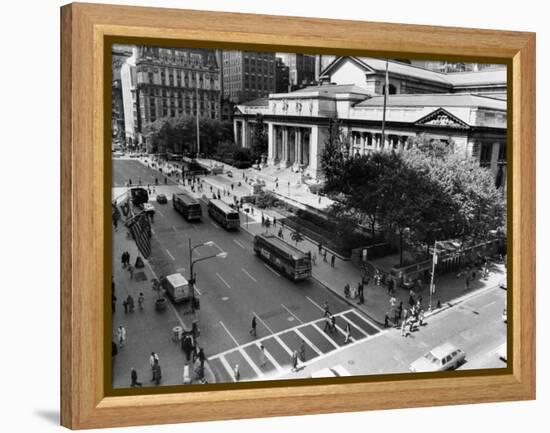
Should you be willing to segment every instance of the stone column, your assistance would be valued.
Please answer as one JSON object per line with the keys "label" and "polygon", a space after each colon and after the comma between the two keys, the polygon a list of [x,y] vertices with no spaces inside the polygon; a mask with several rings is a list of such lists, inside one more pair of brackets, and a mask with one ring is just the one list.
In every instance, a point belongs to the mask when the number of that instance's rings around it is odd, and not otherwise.
{"label": "stone column", "polygon": [[248,139],[247,126],[247,121],[245,118],[242,123],[242,147],[246,147],[245,148],[249,147]]}
{"label": "stone column", "polygon": [[275,130],[274,126],[272,123],[268,123],[268,164],[271,165],[274,163],[275,159],[275,147],[276,143]]}
{"label": "stone column", "polygon": [[282,161],[285,168],[288,167],[289,149],[289,141],[288,139],[289,131],[287,126],[283,126],[282,141],[282,148],[283,152],[282,157]]}
{"label": "stone column", "polygon": [[296,147],[295,158],[295,162],[298,167],[302,164],[302,152],[303,148],[302,137],[302,132],[301,128],[297,128],[296,133]]}

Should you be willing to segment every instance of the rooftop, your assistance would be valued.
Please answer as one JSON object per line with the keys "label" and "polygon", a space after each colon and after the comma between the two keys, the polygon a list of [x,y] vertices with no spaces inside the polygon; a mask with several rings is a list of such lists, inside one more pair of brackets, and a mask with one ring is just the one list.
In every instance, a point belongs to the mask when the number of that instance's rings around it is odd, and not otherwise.
{"label": "rooftop", "polygon": [[246,106],[268,106],[269,104],[269,99],[267,98],[259,98],[239,104],[237,105]]}
{"label": "rooftop", "polygon": [[330,94],[349,93],[357,93],[367,95],[370,93],[365,89],[356,85],[352,84],[324,84],[326,85],[311,86],[301,89],[297,90],[291,93],[302,93],[317,92]]}
{"label": "rooftop", "polygon": [[[464,107],[480,107],[499,110],[506,111],[506,101],[496,98],[465,93],[451,94],[403,94],[389,95],[387,101],[387,106],[392,107]],[[365,100],[355,105],[356,108],[365,107],[376,107],[383,106],[384,96],[376,96]]]}

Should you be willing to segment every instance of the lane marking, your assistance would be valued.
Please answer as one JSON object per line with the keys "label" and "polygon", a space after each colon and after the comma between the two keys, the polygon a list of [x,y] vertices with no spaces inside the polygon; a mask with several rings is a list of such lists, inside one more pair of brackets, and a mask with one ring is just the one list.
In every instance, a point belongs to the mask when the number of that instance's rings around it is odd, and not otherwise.
{"label": "lane marking", "polygon": [[210,221],[211,225],[213,225],[215,228],[220,229],[220,226],[215,223],[212,221]]}
{"label": "lane marking", "polygon": [[258,314],[253,311],[252,312],[253,314],[260,322],[270,333],[270,334],[274,334],[273,330],[260,318]]}
{"label": "lane marking", "polygon": [[196,283],[194,285],[194,291],[197,292],[198,295],[201,296],[202,296],[202,294],[198,287]]}
{"label": "lane marking", "polygon": [[288,308],[283,304],[280,305],[292,316],[300,322],[300,324],[301,324],[305,323],[297,316]]}
{"label": "lane marking", "polygon": [[354,323],[350,320],[345,317],[346,316],[341,315],[340,317],[345,321],[350,324],[350,326],[356,329],[362,334],[367,337],[370,335],[367,332],[360,328]]}
{"label": "lane marking", "polygon": [[236,347],[239,347],[239,343],[237,341],[230,332],[227,328],[222,321],[218,321],[233,341],[235,343]]}
{"label": "lane marking", "polygon": [[221,362],[221,363],[231,378],[234,383],[235,381],[234,372],[232,368],[229,364],[225,357],[221,356],[219,358]]}
{"label": "lane marking", "polygon": [[238,240],[233,239],[234,242],[243,249],[245,249],[245,246],[241,244]]}
{"label": "lane marking", "polygon": [[315,323],[313,323],[312,326],[316,328],[335,348],[337,348],[339,347],[337,343],[331,338],[327,335],[327,333],[323,330]]}
{"label": "lane marking", "polygon": [[265,377],[264,373],[258,367],[246,352],[241,348],[239,348],[238,351],[254,371],[259,378],[261,378]]}
{"label": "lane marking", "polygon": [[221,253],[225,252],[217,243],[213,241],[213,246],[215,246],[219,251]]}
{"label": "lane marking", "polygon": [[274,338],[288,354],[292,357],[293,352],[281,339],[278,335],[273,335]]}
{"label": "lane marking", "polygon": [[175,257],[172,255],[168,249],[165,249],[165,250],[169,256],[173,261],[175,261]]}
{"label": "lane marking", "polygon": [[[264,352],[266,356],[266,357],[275,367],[279,372],[283,372],[284,371],[283,369],[280,365],[269,352],[267,348],[266,349],[264,345]],[[261,353],[261,347],[260,349],[261,343],[257,342],[256,345],[260,351]]]}
{"label": "lane marking", "polygon": [[314,301],[308,296],[305,297],[314,305],[322,311],[324,312],[325,311],[323,307],[322,307]]}
{"label": "lane marking", "polygon": [[243,268],[240,269],[250,278],[255,282],[257,282],[257,280],[249,273]]}
{"label": "lane marking", "polygon": [[177,230],[175,226],[172,226],[173,231],[176,233],[177,233]]}
{"label": "lane marking", "polygon": [[217,277],[227,286],[227,288],[231,289],[231,287],[223,278],[220,274],[216,272]]}
{"label": "lane marking", "polygon": [[163,213],[159,210],[156,211],[163,217],[165,217]]}
{"label": "lane marking", "polygon": [[302,333],[297,329],[294,332],[303,340],[316,352],[318,356],[322,354],[322,351],[315,345]]}
{"label": "lane marking", "polygon": [[265,263],[263,263],[266,268],[268,269],[277,276],[280,277],[281,275],[271,267]]}
{"label": "lane marking", "polygon": [[191,224],[191,225],[194,230],[198,230],[195,224]]}

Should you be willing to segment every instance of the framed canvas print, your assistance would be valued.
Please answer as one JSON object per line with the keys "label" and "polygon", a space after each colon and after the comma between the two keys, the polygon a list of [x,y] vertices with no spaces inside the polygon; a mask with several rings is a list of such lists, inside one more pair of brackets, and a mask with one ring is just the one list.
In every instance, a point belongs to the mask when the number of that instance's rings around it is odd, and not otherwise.
{"label": "framed canvas print", "polygon": [[528,399],[535,398],[535,164],[535,36],[527,33],[71,3],[61,9],[62,25],[62,424],[72,429]]}

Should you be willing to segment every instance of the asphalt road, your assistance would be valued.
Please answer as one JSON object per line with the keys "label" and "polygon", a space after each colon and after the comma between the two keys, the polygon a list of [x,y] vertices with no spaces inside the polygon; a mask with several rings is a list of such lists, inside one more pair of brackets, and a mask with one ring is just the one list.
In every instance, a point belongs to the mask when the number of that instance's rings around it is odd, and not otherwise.
{"label": "asphalt road", "polygon": [[[200,336],[199,341],[220,380],[232,380],[230,372],[239,363],[242,380],[270,377],[275,374],[279,375],[290,368],[292,352],[298,349],[302,340],[307,341],[306,356],[310,359],[343,346],[343,330],[349,321],[353,327],[352,340],[358,340],[377,333],[377,329],[359,314],[350,311],[350,306],[313,279],[295,283],[282,276],[253,253],[252,236],[243,229],[236,231],[226,231],[209,218],[204,204],[202,222],[189,222],[173,209],[172,204],[160,205],[152,199],[156,212],[153,226],[152,251],[149,262],[157,277],[180,271],[187,279],[189,275],[189,238],[194,245],[213,240],[214,246],[197,248],[193,253],[194,260],[223,251],[229,253],[225,259],[216,258],[197,263],[194,267],[197,278],[196,288],[201,300],[199,315]],[[115,162],[113,179],[141,178],[143,183],[157,174],[136,161],[120,160]],[[326,300],[332,313],[337,315],[338,330],[331,337],[322,332],[323,305]],[[259,368],[259,342],[266,347],[270,359],[265,368]],[[152,342],[158,339],[158,319],[148,335],[141,335],[141,340]],[[189,303],[179,303],[174,308],[182,318],[190,312]],[[162,192],[170,197],[172,192],[179,191],[178,186],[162,186]],[[168,335],[174,323],[173,317],[167,316],[164,335]],[[253,316],[257,317],[257,336],[249,334]],[[147,328],[140,327],[140,334],[148,334]],[[164,366],[171,361],[164,356]],[[179,355],[175,362],[182,363]]]}

